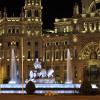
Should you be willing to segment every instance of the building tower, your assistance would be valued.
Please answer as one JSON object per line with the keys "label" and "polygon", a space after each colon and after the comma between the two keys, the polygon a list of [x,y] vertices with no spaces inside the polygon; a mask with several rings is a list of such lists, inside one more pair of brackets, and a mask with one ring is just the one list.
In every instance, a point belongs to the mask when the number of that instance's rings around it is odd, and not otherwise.
{"label": "building tower", "polygon": [[73,16],[75,16],[79,15],[79,5],[76,3],[75,3],[73,12]]}
{"label": "building tower", "polygon": [[25,0],[25,7],[24,5],[25,17],[24,15],[26,22],[27,20],[27,30],[29,34],[37,36],[42,34],[42,19],[41,21],[42,18],[41,17],[42,13],[41,8],[42,10],[41,1],[42,0]]}

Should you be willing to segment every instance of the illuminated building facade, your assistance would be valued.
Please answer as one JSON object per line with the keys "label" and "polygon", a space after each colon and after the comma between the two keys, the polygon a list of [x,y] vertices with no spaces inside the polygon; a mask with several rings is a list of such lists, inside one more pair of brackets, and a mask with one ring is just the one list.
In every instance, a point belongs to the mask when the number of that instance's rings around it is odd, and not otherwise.
{"label": "illuminated building facade", "polygon": [[0,76],[1,84],[4,80],[9,78],[11,59],[11,51],[13,47],[15,50],[16,59],[19,71],[20,79],[22,79],[22,64],[23,62],[24,72],[23,70],[24,80],[29,77],[28,76],[29,72],[33,68],[33,64],[36,58],[39,58],[39,62],[40,60],[42,64],[42,67],[47,69],[52,68],[55,70],[54,75],[57,82],[61,82],[61,83],[65,81],[66,74],[67,58],[67,50],[69,47],[71,54],[71,63],[73,70],[73,83],[78,83],[82,82],[83,78],[86,77],[93,83],[99,83],[100,81],[100,50],[100,11],[98,7],[99,3],[100,5],[100,0],[81,0],[82,4],[82,14],[79,13],[79,8],[77,4],[75,4],[72,18],[67,18],[57,19],[56,17],[55,21],[54,26],[55,24],[54,30],[49,30],[43,31],[42,28],[42,9],[41,0],[25,0],[25,5],[22,9],[22,11],[20,15],[20,17],[7,17],[7,13],[5,9],[2,17],[2,13],[0,13]]}

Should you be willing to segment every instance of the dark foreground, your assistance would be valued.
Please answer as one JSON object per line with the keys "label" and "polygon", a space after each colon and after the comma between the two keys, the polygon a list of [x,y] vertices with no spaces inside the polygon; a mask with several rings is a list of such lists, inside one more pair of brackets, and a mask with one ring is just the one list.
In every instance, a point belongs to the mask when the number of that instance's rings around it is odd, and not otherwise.
{"label": "dark foreground", "polygon": [[86,96],[72,95],[65,95],[51,96],[47,96],[41,95],[43,96],[39,95],[24,95],[10,94],[0,94],[0,100],[100,100],[100,96],[99,95],[91,96]]}

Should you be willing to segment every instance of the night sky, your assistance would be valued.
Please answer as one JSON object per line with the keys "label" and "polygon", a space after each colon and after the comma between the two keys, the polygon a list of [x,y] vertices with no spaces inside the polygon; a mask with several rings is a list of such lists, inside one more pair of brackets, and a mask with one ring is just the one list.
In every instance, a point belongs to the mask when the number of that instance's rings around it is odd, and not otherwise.
{"label": "night sky", "polygon": [[[81,8],[81,3],[80,1],[82,0],[42,0],[43,12],[42,16],[43,24],[43,29],[53,28],[54,19],[56,18],[71,17],[73,13],[73,6],[75,3],[76,2],[78,3]],[[24,6],[24,0],[0,0],[0,10],[3,10],[4,7],[6,7],[8,14],[8,16],[13,16],[11,15],[18,16],[20,15],[21,7]],[[80,11],[81,13],[81,10]]]}

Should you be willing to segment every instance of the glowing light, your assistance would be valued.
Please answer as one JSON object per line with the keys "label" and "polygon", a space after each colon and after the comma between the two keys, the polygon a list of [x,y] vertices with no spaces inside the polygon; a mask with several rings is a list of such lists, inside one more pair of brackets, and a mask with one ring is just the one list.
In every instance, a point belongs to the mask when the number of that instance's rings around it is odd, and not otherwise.
{"label": "glowing light", "polygon": [[74,24],[76,24],[78,21],[78,19],[73,19]]}
{"label": "glowing light", "polygon": [[31,61],[31,59],[27,59],[27,61]]}
{"label": "glowing light", "polygon": [[74,35],[73,38],[73,42],[77,43],[76,42],[78,41],[77,36]]}
{"label": "glowing light", "polygon": [[39,19],[37,18],[35,18],[35,21],[39,21]]}
{"label": "glowing light", "polygon": [[89,16],[94,17],[95,15],[95,13],[93,12],[89,14],[91,15]]}
{"label": "glowing light", "polygon": [[57,28],[55,28],[55,33],[57,33]]}
{"label": "glowing light", "polygon": [[7,61],[10,61],[10,59],[7,59]]}
{"label": "glowing light", "polygon": [[83,80],[79,80],[79,83],[83,82],[81,81]]}
{"label": "glowing light", "polygon": [[55,22],[59,22],[60,20],[56,18],[55,21]]}
{"label": "glowing light", "polygon": [[63,18],[64,23],[66,20],[67,22],[67,18]]}
{"label": "glowing light", "polygon": [[2,45],[2,43],[0,43],[0,48]]}
{"label": "glowing light", "polygon": [[30,17],[29,19],[28,17],[28,21],[31,21]]}

